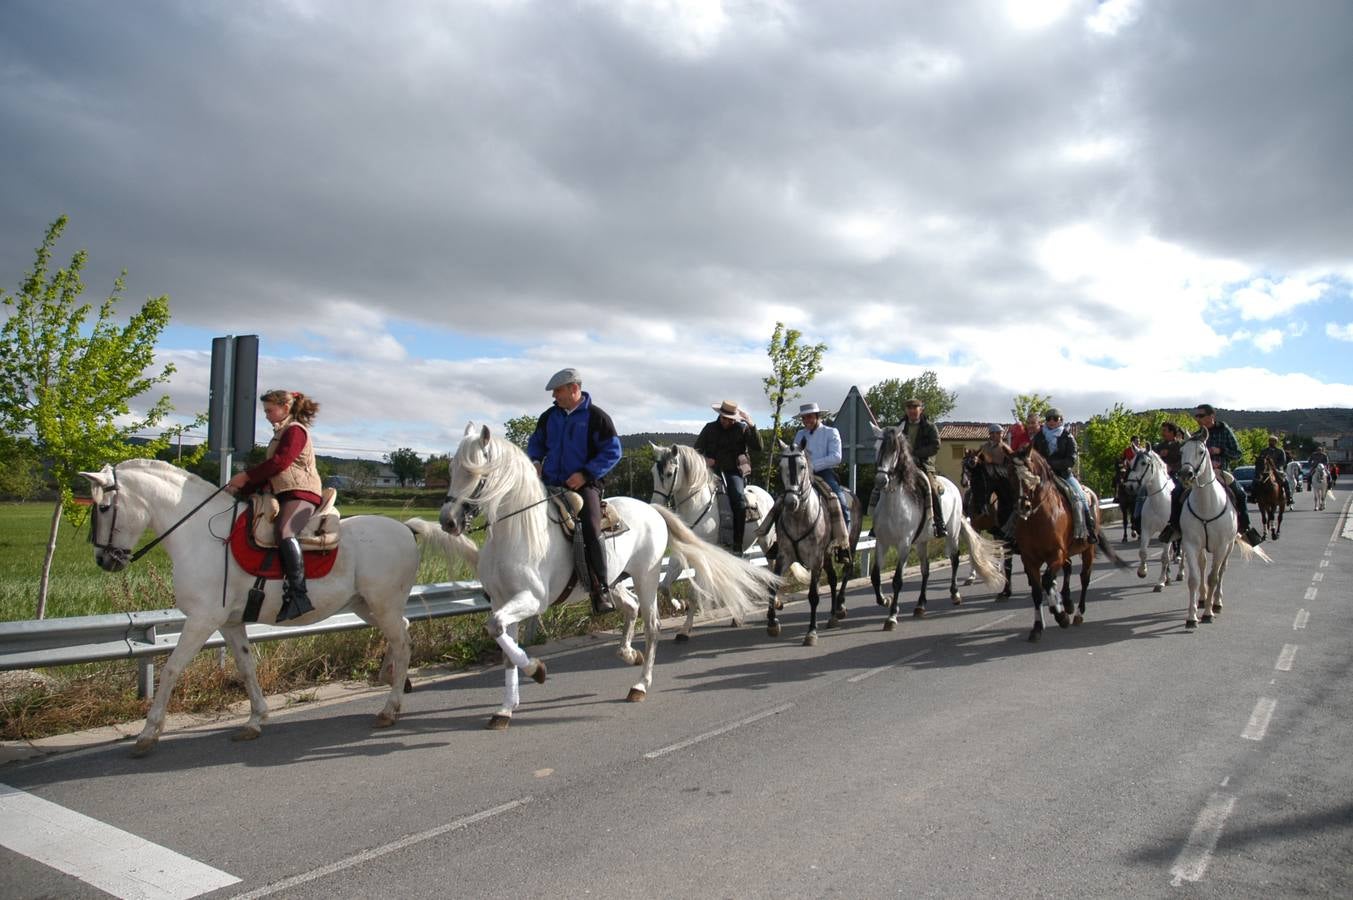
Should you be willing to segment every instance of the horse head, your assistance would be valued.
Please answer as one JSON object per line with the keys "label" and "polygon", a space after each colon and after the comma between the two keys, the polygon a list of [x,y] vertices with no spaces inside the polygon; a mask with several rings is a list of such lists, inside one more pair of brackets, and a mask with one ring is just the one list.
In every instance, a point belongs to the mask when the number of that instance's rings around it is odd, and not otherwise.
{"label": "horse head", "polygon": [[466,427],[460,444],[451,460],[448,489],[439,514],[439,522],[444,530],[453,535],[463,534],[469,517],[482,501],[482,497],[487,481],[491,458],[492,436],[489,427],[485,424],[476,434],[476,425],[471,421]]}
{"label": "horse head", "polygon": [[1154,470],[1157,462],[1163,462],[1154,450],[1146,449],[1137,453],[1123,475],[1119,485],[1134,495],[1140,491],[1148,478]]}
{"label": "horse head", "polygon": [[1045,459],[1030,446],[1026,446],[1012,456],[1011,477],[1017,493],[1016,497],[1017,511],[1021,519],[1026,520],[1041,506],[1044,483],[1051,480],[1052,472]]}
{"label": "horse head", "polygon": [[1180,483],[1186,488],[1193,488],[1198,482],[1198,478],[1203,472],[1211,470],[1210,454],[1206,444],[1208,433],[1207,428],[1200,428],[1198,432],[1188,437],[1180,446],[1180,464],[1177,472]]}
{"label": "horse head", "polygon": [[126,478],[119,479],[118,467],[106,464],[97,472],[84,472],[78,473],[90,482],[91,494],[89,542],[95,547],[96,564],[107,572],[119,572],[131,563],[132,551],[151,522],[150,510],[145,497],[137,496],[134,486],[130,489]]}
{"label": "horse head", "polygon": [[784,493],[782,501],[784,509],[790,513],[795,512],[811,491],[812,470],[811,465],[811,456],[805,447],[789,447],[781,442],[777,458],[779,472]]}
{"label": "horse head", "polygon": [[650,442],[654,457],[652,472],[653,491],[649,503],[670,504],[676,489],[678,466],[677,446],[664,447]]}

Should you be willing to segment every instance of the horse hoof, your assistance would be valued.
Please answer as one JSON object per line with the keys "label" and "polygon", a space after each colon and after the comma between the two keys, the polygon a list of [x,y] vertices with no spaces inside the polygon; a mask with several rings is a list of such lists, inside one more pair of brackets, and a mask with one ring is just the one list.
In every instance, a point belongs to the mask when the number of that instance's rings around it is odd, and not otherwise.
{"label": "horse hoof", "polygon": [[403,693],[411,693],[414,691],[414,687],[410,679],[406,677],[403,690]]}
{"label": "horse hoof", "polygon": [[680,632],[675,635],[674,640],[675,643],[686,643],[690,640],[689,635],[683,632]]}
{"label": "horse hoof", "polygon": [[645,660],[644,652],[635,650],[631,661],[631,665],[640,666],[644,664]]}
{"label": "horse hoof", "polygon": [[1198,625],[1197,621],[1191,620],[1186,620],[1185,627],[1186,631],[1193,631],[1197,629]]}
{"label": "horse hoof", "polygon": [[805,637],[803,641],[803,646],[808,647],[812,647],[817,645],[817,634],[814,632],[809,632]]}
{"label": "horse hoof", "polygon": [[839,609],[834,611],[832,615],[833,618],[840,620],[847,618],[847,611],[845,607],[840,607]]}
{"label": "horse hoof", "polygon": [[1028,642],[1037,642],[1041,641],[1042,633],[1042,629],[1033,629],[1028,638]]}
{"label": "horse hoof", "polygon": [[261,734],[261,729],[257,726],[248,725],[242,727],[234,732],[231,736],[231,740],[235,742],[256,740]]}
{"label": "horse hoof", "polygon": [[626,698],[627,702],[636,703],[644,701],[646,698],[646,691],[643,690],[637,687],[632,687],[628,693]]}
{"label": "horse hoof", "polygon": [[1078,626],[1083,624],[1083,616],[1078,613],[1072,619],[1072,625]]}
{"label": "horse hoof", "polygon": [[779,611],[784,609],[784,603],[778,596],[774,602],[774,608]]}
{"label": "horse hoof", "polygon": [[1153,593],[1160,593],[1163,589],[1163,584],[1156,584],[1153,588]]}
{"label": "horse hoof", "polygon": [[896,619],[892,618],[884,620],[883,627],[883,631],[891,631],[895,630],[897,624]]}
{"label": "horse hoof", "polygon": [[1012,595],[1012,592],[1008,590],[1004,590],[995,597],[995,602],[1008,602]]}
{"label": "horse hoof", "polygon": [[154,748],[156,744],[156,740],[152,738],[143,738],[136,741],[131,752],[131,756],[135,758],[143,757],[150,753]]}
{"label": "horse hoof", "polygon": [[837,617],[833,615],[829,617],[824,626],[824,627],[829,629],[833,629],[838,627],[838,621]]}
{"label": "horse hoof", "polygon": [[1070,625],[1070,618],[1063,612],[1059,612],[1055,614],[1055,618],[1060,628],[1068,628]]}
{"label": "horse hoof", "polygon": [[1206,614],[1200,617],[1200,621],[1205,624],[1211,624],[1213,621],[1213,616],[1210,614]]}
{"label": "horse hoof", "polygon": [[486,730],[499,731],[506,731],[510,725],[511,717],[503,714],[494,714],[488,721],[486,725]]}
{"label": "horse hoof", "polygon": [[767,626],[767,632],[768,636],[773,637],[778,637],[781,633],[781,626],[777,623],[775,623]]}
{"label": "horse hoof", "polygon": [[962,599],[959,594],[955,593],[951,598],[953,606],[960,606],[962,603]]}
{"label": "horse hoof", "polygon": [[926,611],[924,607],[919,606],[914,608],[913,613],[913,618],[922,618],[926,616]]}
{"label": "horse hoof", "polygon": [[375,717],[374,728],[384,728],[393,726],[398,715],[387,713],[383,711]]}
{"label": "horse hoof", "polygon": [[876,596],[876,605],[880,607],[885,607],[889,604],[880,596]]}
{"label": "horse hoof", "polygon": [[[536,660],[535,666],[531,674],[532,679],[539,684],[544,684],[547,678],[547,667],[543,660]],[[640,654],[640,661],[642,661],[642,654]]]}

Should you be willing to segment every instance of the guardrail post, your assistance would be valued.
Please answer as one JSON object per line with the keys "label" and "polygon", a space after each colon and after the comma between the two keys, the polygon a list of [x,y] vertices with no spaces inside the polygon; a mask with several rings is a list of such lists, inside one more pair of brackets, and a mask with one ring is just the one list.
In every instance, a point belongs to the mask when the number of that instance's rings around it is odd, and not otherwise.
{"label": "guardrail post", "polygon": [[[154,657],[146,657],[138,664],[138,698],[143,699],[149,699],[153,697],[155,688],[154,681]],[[149,643],[155,642],[155,627],[151,626],[146,629],[145,640]]]}

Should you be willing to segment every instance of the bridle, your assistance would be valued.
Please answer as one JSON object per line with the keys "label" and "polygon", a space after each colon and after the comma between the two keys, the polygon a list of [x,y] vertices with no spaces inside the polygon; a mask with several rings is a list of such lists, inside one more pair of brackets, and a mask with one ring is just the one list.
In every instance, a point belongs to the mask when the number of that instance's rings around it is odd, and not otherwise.
{"label": "bridle", "polygon": [[[1138,458],[1145,458],[1145,464],[1141,465],[1135,460],[1123,482],[1124,485],[1132,485],[1131,489],[1134,494],[1140,493],[1145,485],[1145,479],[1157,470],[1163,462],[1154,452],[1145,450],[1138,454]],[[1146,499],[1164,491],[1169,484],[1168,477],[1165,482],[1158,490],[1150,491],[1146,494]],[[1140,475],[1136,474],[1139,468],[1146,469]]]}
{"label": "bridle", "polygon": [[[176,522],[139,550],[133,553],[128,549],[113,544],[117,523],[119,488],[116,466],[111,466],[113,483],[111,487],[99,487],[109,501],[105,507],[94,503],[91,508],[89,542],[116,566],[118,572],[139,560],[226,488],[223,484],[214,491]],[[107,542],[101,543],[97,541],[98,523],[102,513],[110,513]]]}
{"label": "bridle", "polygon": [[[692,521],[687,523],[688,527],[694,528],[709,515],[713,508],[718,492],[717,487],[709,483],[703,483],[678,500],[674,498],[679,474],[681,467],[678,452],[675,446],[662,458],[656,461],[654,466],[657,476],[654,480],[653,496],[661,497],[664,504],[674,511],[703,491],[709,489],[709,498],[699,515]],[[670,465],[671,475],[670,479],[671,491],[661,491],[658,486],[658,478],[664,478],[664,469]]]}

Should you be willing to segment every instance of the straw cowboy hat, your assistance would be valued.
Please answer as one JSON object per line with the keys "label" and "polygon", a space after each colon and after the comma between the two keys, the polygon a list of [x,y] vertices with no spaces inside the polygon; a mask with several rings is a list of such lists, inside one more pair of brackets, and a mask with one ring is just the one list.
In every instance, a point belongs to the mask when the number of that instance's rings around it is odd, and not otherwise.
{"label": "straw cowboy hat", "polygon": [[734,419],[741,419],[745,414],[735,401],[728,400],[724,400],[719,403],[711,405],[711,408],[717,412],[720,417]]}

